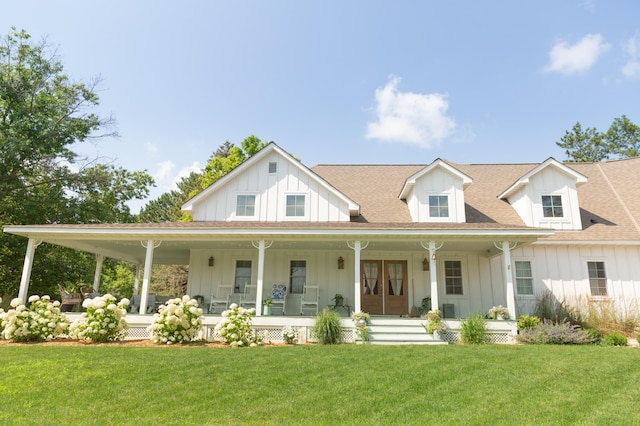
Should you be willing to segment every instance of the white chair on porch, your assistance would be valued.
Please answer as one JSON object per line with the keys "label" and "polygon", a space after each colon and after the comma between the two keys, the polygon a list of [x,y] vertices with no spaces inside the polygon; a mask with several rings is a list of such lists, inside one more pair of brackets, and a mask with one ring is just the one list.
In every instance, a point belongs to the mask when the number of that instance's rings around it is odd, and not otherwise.
{"label": "white chair on porch", "polygon": [[282,309],[282,315],[286,315],[286,285],[280,284],[274,284],[272,288],[271,303],[272,301],[272,310],[277,307]]}
{"label": "white chair on porch", "polygon": [[301,298],[300,309],[300,315],[303,315],[305,309],[309,310],[314,309],[314,314],[318,314],[319,298],[319,286],[310,286],[305,283],[302,294]]}
{"label": "white chair on porch", "polygon": [[216,290],[215,294],[212,293],[209,308],[209,313],[216,313],[216,308],[220,307],[220,313],[228,308],[232,292],[233,292],[233,285],[219,285]]}
{"label": "white chair on porch", "polygon": [[256,308],[256,300],[257,290],[256,285],[252,285],[246,284],[244,288],[244,292],[241,294],[240,301],[240,306],[247,308],[247,307],[252,308],[250,307]]}

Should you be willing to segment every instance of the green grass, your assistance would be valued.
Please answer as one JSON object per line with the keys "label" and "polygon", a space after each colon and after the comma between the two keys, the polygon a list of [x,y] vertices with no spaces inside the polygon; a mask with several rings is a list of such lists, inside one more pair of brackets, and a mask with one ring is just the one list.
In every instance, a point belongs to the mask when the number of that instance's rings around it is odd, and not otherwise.
{"label": "green grass", "polygon": [[456,425],[597,424],[640,424],[640,350],[632,348],[589,346],[380,346],[343,344],[326,346],[307,345],[252,348],[75,346],[21,345],[0,347],[1,372],[0,389],[2,404],[0,424],[24,425],[95,424],[276,424],[283,425],[316,424],[452,424]]}

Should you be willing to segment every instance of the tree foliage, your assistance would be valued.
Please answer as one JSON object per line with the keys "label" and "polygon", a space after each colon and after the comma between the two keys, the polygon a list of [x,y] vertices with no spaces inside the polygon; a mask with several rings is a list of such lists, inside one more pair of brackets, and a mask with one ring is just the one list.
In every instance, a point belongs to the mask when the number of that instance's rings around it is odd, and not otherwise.
{"label": "tree foliage", "polygon": [[[148,188],[154,182],[145,171],[131,172],[124,169],[87,160],[73,150],[80,144],[96,138],[116,135],[112,118],[102,118],[91,111],[100,104],[96,91],[100,79],[95,79],[89,83],[73,82],[65,73],[62,65],[45,41],[34,43],[24,30],[18,31],[14,29],[0,41],[0,177],[0,225],[17,224],[132,222],[134,218],[125,202],[134,199],[142,199],[148,195]],[[53,290],[56,283],[64,283],[66,277],[74,277],[75,282],[92,281],[94,259],[90,256],[56,247],[43,245],[38,250],[32,276],[32,292]],[[16,294],[18,286],[26,243],[25,239],[2,233],[0,237],[0,293]],[[47,282],[39,282],[40,277],[46,277]]]}
{"label": "tree foliage", "polygon": [[564,149],[569,160],[580,162],[597,162],[605,160],[640,156],[640,127],[629,120],[624,114],[620,118],[615,118],[610,128],[603,133],[594,128],[586,128],[583,132],[581,124],[577,122],[570,131],[566,131],[564,136],[555,144]]}

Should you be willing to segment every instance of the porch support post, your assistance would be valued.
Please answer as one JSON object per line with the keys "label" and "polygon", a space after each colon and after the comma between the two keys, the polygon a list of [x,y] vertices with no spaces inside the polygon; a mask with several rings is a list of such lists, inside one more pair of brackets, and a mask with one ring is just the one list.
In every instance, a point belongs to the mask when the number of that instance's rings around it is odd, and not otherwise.
{"label": "porch support post", "polygon": [[137,262],[136,267],[134,282],[133,295],[139,295],[140,274],[141,270],[141,265]]}
{"label": "porch support post", "polygon": [[[512,247],[508,241],[504,241],[500,244],[493,244],[503,251],[503,260],[504,276],[506,287],[506,301],[510,319],[515,320],[517,314],[516,309],[515,296],[513,278],[513,274],[511,266],[511,256],[510,252]],[[515,243],[513,247],[515,249]]]}
{"label": "porch support post", "polygon": [[96,256],[96,265],[93,284],[93,288],[95,292],[98,292],[100,283],[102,267],[103,266],[104,256],[99,254],[97,255]]}
{"label": "porch support post", "polygon": [[256,290],[256,316],[262,316],[262,294],[263,290],[264,268],[265,246],[265,240],[260,240],[258,244],[258,249],[259,253],[258,260],[258,270]]}
{"label": "porch support post", "polygon": [[26,303],[26,295],[27,297],[31,273],[34,259],[35,251],[36,247],[42,242],[29,237],[25,257],[18,296],[21,299]]}
{"label": "porch support post", "polygon": [[421,241],[421,246],[429,252],[428,258],[429,258],[430,285],[431,293],[430,293],[432,309],[439,309],[438,285],[437,276],[437,260],[436,251],[443,247],[443,242],[438,243],[438,244],[434,241],[429,241],[428,244]]}
{"label": "porch support post", "polygon": [[159,246],[161,242],[157,242],[157,243],[152,240],[148,240],[146,243],[141,241],[142,246],[146,248],[146,252],[143,277],[142,290],[139,314],[146,314],[149,288],[151,272],[153,260],[153,253],[155,248]]}
{"label": "porch support post", "polygon": [[262,316],[262,298],[264,275],[265,254],[265,250],[271,247],[273,241],[267,242],[265,240],[261,240],[257,242],[252,242],[253,246],[258,249],[258,267],[256,287],[256,316]]}
{"label": "porch support post", "polygon": [[354,251],[354,312],[361,312],[361,281],[360,283],[361,275],[360,267],[361,259],[361,241],[355,241],[353,249]]}

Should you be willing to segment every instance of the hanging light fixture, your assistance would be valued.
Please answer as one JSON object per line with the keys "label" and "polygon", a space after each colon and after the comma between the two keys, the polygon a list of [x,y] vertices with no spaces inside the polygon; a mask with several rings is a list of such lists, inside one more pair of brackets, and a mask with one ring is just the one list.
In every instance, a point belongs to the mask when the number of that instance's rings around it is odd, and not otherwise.
{"label": "hanging light fixture", "polygon": [[344,269],[344,260],[341,255],[338,259],[338,269]]}
{"label": "hanging light fixture", "polygon": [[423,271],[429,271],[430,269],[430,264],[429,260],[425,257],[422,263],[423,269]]}
{"label": "hanging light fixture", "polygon": [[209,267],[213,267],[214,265],[215,260],[213,256],[211,256],[208,260],[208,265]]}

